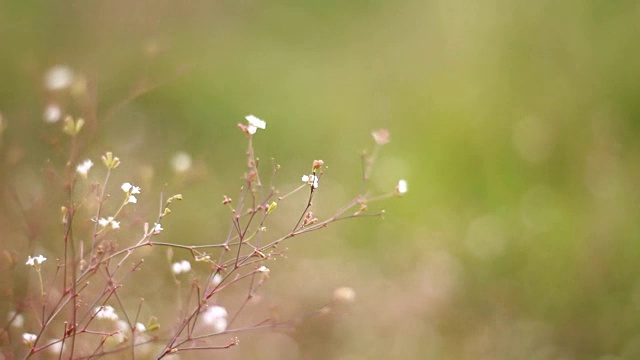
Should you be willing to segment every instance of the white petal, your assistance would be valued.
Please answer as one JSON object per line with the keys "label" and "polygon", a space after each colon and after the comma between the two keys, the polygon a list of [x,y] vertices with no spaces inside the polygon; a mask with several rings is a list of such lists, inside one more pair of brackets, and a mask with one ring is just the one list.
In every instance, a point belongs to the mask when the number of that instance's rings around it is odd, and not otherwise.
{"label": "white petal", "polygon": [[121,189],[125,192],[129,192],[132,187],[132,185],[130,183],[126,182],[127,183],[123,183],[123,186],[122,184]]}
{"label": "white petal", "polygon": [[266,129],[266,122],[260,119],[253,115],[249,115],[245,117],[251,126],[262,129]]}

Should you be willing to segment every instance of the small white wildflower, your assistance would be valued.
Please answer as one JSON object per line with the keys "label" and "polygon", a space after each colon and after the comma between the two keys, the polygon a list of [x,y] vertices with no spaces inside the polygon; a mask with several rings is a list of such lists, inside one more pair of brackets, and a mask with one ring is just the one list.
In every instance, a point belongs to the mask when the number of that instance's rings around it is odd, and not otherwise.
{"label": "small white wildflower", "polygon": [[120,222],[112,220],[111,223],[111,227],[114,229],[119,229],[120,227]]}
{"label": "small white wildflower", "polygon": [[58,122],[61,118],[62,114],[62,111],[58,105],[54,104],[50,104],[45,107],[43,114],[43,116],[44,120],[48,123],[54,123]]}
{"label": "small white wildflower", "polygon": [[211,281],[212,285],[215,286],[219,285],[222,282],[223,278],[219,273],[218,273],[214,275]]}
{"label": "small white wildflower", "polygon": [[128,193],[133,186],[133,185],[127,182],[126,182],[122,184],[121,189],[126,193]]}
{"label": "small white wildflower", "polygon": [[86,178],[88,174],[88,172],[94,164],[93,163],[89,158],[82,163],[77,166],[76,171],[81,175]]}
{"label": "small white wildflower", "polygon": [[99,225],[102,225],[100,226],[105,227],[110,224],[111,220],[113,220],[112,216],[110,219],[100,218],[98,221]]}
{"label": "small white wildflower", "polygon": [[191,270],[191,266],[190,262],[184,260],[180,262],[182,267],[183,272],[189,272]]}
{"label": "small white wildflower", "polygon": [[250,134],[255,134],[258,128],[262,129],[266,129],[266,122],[260,119],[253,115],[248,115],[244,118],[249,122],[249,127],[248,125],[247,129]]}
{"label": "small white wildflower", "polygon": [[226,330],[228,324],[227,319],[228,314],[225,308],[220,306],[212,306],[207,309],[203,315],[203,321],[207,324],[212,326],[215,333],[220,333]]}
{"label": "small white wildflower", "polygon": [[269,270],[266,266],[261,266],[258,270],[259,272],[268,273],[270,272],[270,268]]}
{"label": "small white wildflower", "polygon": [[130,195],[127,200],[128,203],[137,203],[137,199],[134,195]]}
{"label": "small white wildflower", "polygon": [[401,179],[398,181],[398,183],[396,188],[399,194],[405,194],[408,190],[407,180]]}
{"label": "small white wildflower", "polygon": [[334,301],[340,303],[350,303],[354,301],[355,301],[356,292],[350,287],[341,287],[334,290],[333,297]]}
{"label": "small white wildflower", "polygon": [[108,305],[104,306],[101,306],[94,308],[94,314],[97,319],[106,319],[116,321],[120,319],[116,313],[114,308]]}
{"label": "small white wildflower", "polygon": [[33,266],[41,264],[48,259],[43,256],[44,255],[40,255],[35,257],[28,256],[28,261],[27,259],[26,265]]}
{"label": "small white wildflower", "polygon": [[381,145],[383,145],[389,143],[390,139],[390,134],[388,130],[383,128],[372,132],[372,135],[376,144]]}
{"label": "small white wildflower", "polygon": [[164,230],[161,225],[162,224],[156,223],[155,223],[153,228],[152,229],[153,234],[159,234],[160,232]]}
{"label": "small white wildflower", "polygon": [[23,333],[22,335],[23,343],[27,346],[32,347],[37,339],[37,335],[30,333]]}
{"label": "small white wildflower", "polygon": [[172,272],[177,275],[181,273],[182,273],[182,267],[180,263],[178,262],[172,264]]}
{"label": "small white wildflower", "polygon": [[117,343],[122,343],[126,341],[127,340],[127,336],[126,334],[130,331],[130,327],[128,323],[128,322],[116,318],[111,320],[117,320],[116,322],[116,326],[118,330],[118,332],[112,334],[113,340],[114,338]]}
{"label": "small white wildflower", "polygon": [[189,170],[192,166],[192,157],[187,153],[182,151],[176,153],[171,160],[171,165],[173,169],[176,173],[183,173]]}
{"label": "small white wildflower", "polygon": [[116,323],[116,325],[119,331],[125,333],[129,331],[130,330],[130,326],[129,325],[126,321],[122,320],[118,320]]}
{"label": "small white wildflower", "polygon": [[14,327],[18,328],[23,327],[24,323],[24,316],[21,314],[16,314],[16,312],[15,311],[11,311],[8,315],[8,320],[11,321],[11,326]]}
{"label": "small white wildflower", "polygon": [[63,348],[63,342],[60,340],[51,340],[48,344],[47,349],[51,354],[58,355],[62,352]]}
{"label": "small white wildflower", "polygon": [[143,324],[139,322],[138,321],[135,325],[136,331],[142,333],[146,332],[146,326]]}
{"label": "small white wildflower", "polygon": [[60,90],[69,87],[72,83],[74,79],[74,74],[72,69],[67,66],[63,65],[56,65],[48,70],[45,76],[44,81],[45,87],[49,90]]}

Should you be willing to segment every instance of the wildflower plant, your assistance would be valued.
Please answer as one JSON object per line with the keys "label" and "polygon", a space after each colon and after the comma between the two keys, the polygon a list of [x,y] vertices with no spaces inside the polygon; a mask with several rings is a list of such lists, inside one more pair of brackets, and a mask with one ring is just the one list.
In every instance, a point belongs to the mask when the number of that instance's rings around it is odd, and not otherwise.
{"label": "wildflower plant", "polygon": [[[5,348],[28,359],[46,352],[56,358],[75,359],[97,358],[108,355],[162,359],[173,354],[220,350],[238,345],[241,332],[285,326],[295,319],[281,320],[274,316],[253,323],[242,319],[242,313],[273,274],[265,262],[285,255],[286,251],[279,246],[294,237],[322,230],[341,220],[381,216],[384,211],[368,213],[368,205],[372,202],[407,193],[406,180],[400,180],[395,188],[384,194],[372,195],[366,189],[380,147],[389,142],[389,131],[381,130],[372,133],[375,144],[372,154],[362,154],[362,191],[326,218],[314,215],[314,199],[321,194],[323,178],[327,168],[322,160],[310,160],[310,168],[300,171],[300,178],[285,181],[283,193],[274,185],[267,186],[253,146],[254,139],[266,128],[266,121],[249,114],[245,123],[237,124],[247,141],[246,171],[237,197],[220,194],[221,204],[229,210],[229,228],[219,241],[205,245],[192,245],[168,241],[162,237],[165,218],[178,209],[174,204],[184,198],[180,193],[165,197],[164,193],[159,194],[160,206],[157,213],[140,222],[126,210],[143,202],[143,188],[129,182],[114,184],[111,177],[123,160],[111,152],[105,152],[101,159],[80,159],[77,137],[81,136],[85,120],[66,117],[61,130],[71,138],[71,149],[66,169],[59,173],[67,201],[61,205],[61,230],[56,236],[62,248],[56,256],[45,253],[35,256],[26,253],[24,271],[34,269],[39,282],[38,293],[25,296],[24,307],[11,312],[3,331],[12,341],[3,344]],[[166,273],[172,275],[178,289],[175,308],[167,311],[173,313],[174,323],[160,323],[160,309],[155,309],[138,296],[130,282],[135,272],[147,272],[154,277],[157,269],[148,268],[144,258],[164,249],[168,258]],[[270,232],[272,216],[280,211],[279,204],[295,199],[294,193],[306,193],[297,213],[280,215],[290,220],[288,230],[278,233]],[[56,92],[69,86],[74,73],[60,66],[47,74],[46,85]],[[344,287],[337,289],[325,310],[335,303],[354,302],[357,296],[352,288]],[[239,298],[221,297],[231,289],[245,289]],[[280,166],[274,163],[269,170],[272,184]],[[203,263],[208,271],[204,274],[194,268],[203,269]],[[94,181],[95,176],[102,176],[102,181]]]}

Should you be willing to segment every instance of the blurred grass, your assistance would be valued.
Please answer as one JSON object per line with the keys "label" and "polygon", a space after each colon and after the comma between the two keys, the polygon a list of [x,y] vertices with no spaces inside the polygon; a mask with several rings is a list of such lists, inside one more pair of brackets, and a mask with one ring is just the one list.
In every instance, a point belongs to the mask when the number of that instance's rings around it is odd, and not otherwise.
{"label": "blurred grass", "polygon": [[[127,164],[120,176],[141,181],[149,168],[155,171],[145,188],[150,204],[164,183],[186,196],[166,226],[168,236],[204,243],[226,226],[225,211],[217,206],[223,194],[235,194],[244,166],[244,139],[234,125],[250,112],[268,121],[267,131],[256,136],[256,149],[265,163],[273,156],[283,167],[280,184],[294,186],[313,159],[322,158],[330,167],[317,205],[321,214],[344,201],[358,188],[360,150],[368,146],[372,128],[388,127],[393,140],[383,151],[373,186],[379,190],[392,189],[399,177],[408,178],[410,191],[406,198],[385,203],[385,221],[367,220],[340,224],[327,232],[291,243],[288,259],[274,266],[267,301],[299,309],[322,303],[336,286],[350,285],[358,292],[358,305],[351,316],[288,335],[283,358],[485,358],[489,359],[636,358],[640,331],[638,264],[640,149],[637,142],[640,86],[639,7],[637,2],[555,1],[526,2],[498,0],[484,3],[439,0],[390,2],[194,1],[187,3],[2,1],[0,36],[4,56],[0,58],[0,111],[9,128],[2,134],[2,183],[5,188],[25,177],[35,178],[46,159],[61,162],[55,126],[42,123],[41,112],[48,99],[42,88],[42,74],[51,66],[62,62],[85,74],[98,105],[96,114],[66,98],[61,100],[69,113],[94,120],[94,137],[85,149],[94,158],[107,149],[115,150]],[[189,151],[201,168],[195,179],[181,179],[172,175],[168,160],[178,150]],[[272,346],[255,335],[229,356],[270,357],[259,349]],[[112,110],[133,92],[151,84],[149,91]],[[7,227],[14,210],[5,204],[2,221]],[[8,247],[16,228],[2,236],[2,246]]]}

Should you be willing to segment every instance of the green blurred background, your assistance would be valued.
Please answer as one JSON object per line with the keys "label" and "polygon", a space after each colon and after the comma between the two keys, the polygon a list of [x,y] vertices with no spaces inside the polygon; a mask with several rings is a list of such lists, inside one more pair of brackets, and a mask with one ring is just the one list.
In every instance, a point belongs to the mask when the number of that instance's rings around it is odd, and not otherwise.
{"label": "green blurred background", "polygon": [[[372,191],[380,193],[391,191],[400,177],[409,180],[409,194],[372,207],[386,209],[385,219],[358,219],[288,243],[288,257],[270,264],[271,276],[258,308],[277,308],[284,318],[314,310],[331,299],[333,288],[350,285],[357,293],[356,302],[342,315],[297,322],[293,330],[242,334],[240,346],[214,355],[232,359],[640,359],[640,280],[638,276],[640,205],[640,121],[640,4],[636,1],[364,1],[116,1],[2,1],[0,7],[0,112],[5,127],[1,137],[3,203],[1,245],[27,258],[27,236],[33,236],[41,250],[53,252],[60,197],[52,196],[42,171],[48,160],[56,166],[64,165],[66,141],[59,124],[47,124],[41,116],[47,103],[57,102],[65,113],[88,120],[79,157],[97,160],[104,151],[112,150],[124,161],[113,184],[128,180],[142,185],[150,215],[164,186],[185,196],[165,224],[166,240],[202,244],[225,237],[229,212],[219,204],[223,194],[236,195],[244,168],[245,137],[234,126],[250,113],[268,121],[266,130],[255,135],[256,152],[264,160],[274,157],[283,168],[277,183],[283,190],[296,186],[315,158],[330,165],[316,200],[317,214],[324,217],[356,194],[361,177],[359,153],[372,145],[371,130],[388,127],[393,139],[383,149],[373,175]],[[81,95],[45,91],[42,78],[48,69],[57,64],[67,65],[87,81]],[[44,222],[37,234],[24,234],[9,188]],[[169,159],[180,150],[191,154],[194,166],[186,175],[173,173]],[[295,224],[304,195],[288,208]]]}

